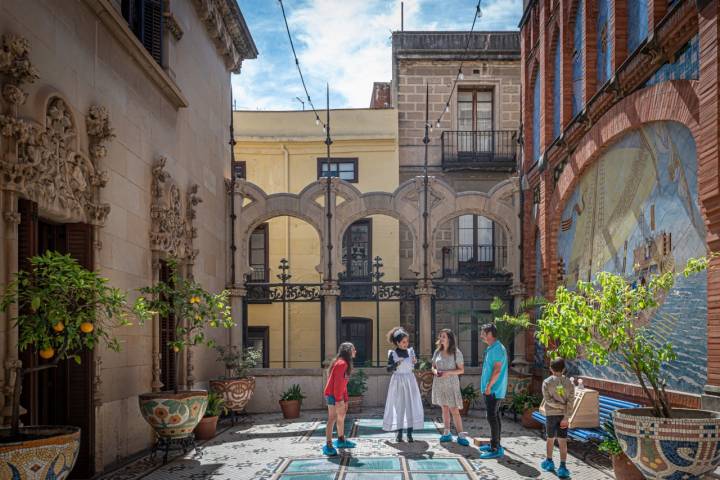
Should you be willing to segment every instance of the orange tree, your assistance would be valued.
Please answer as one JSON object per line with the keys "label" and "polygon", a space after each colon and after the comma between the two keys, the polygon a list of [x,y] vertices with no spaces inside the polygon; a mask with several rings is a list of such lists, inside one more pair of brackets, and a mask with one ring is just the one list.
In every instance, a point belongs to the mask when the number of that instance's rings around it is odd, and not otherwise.
{"label": "orange tree", "polygon": [[[204,333],[206,328],[230,328],[234,326],[228,301],[229,292],[223,291],[217,295],[207,291],[198,283],[181,275],[178,270],[177,262],[173,260],[168,262],[171,272],[169,281],[160,281],[154,285],[140,289],[141,296],[136,300],[135,307],[139,314],[143,315],[148,312],[173,319],[174,323],[175,338],[167,343],[175,356],[176,364],[178,353],[187,347],[202,344],[212,348],[216,343]],[[177,393],[177,378],[176,378],[174,392]],[[176,377],[178,372],[176,368],[175,373]]]}
{"label": "orange tree", "polygon": [[[85,349],[93,350],[98,344],[104,344],[111,350],[118,351],[120,347],[118,340],[112,336],[113,328],[129,324],[128,316],[130,312],[124,293],[108,285],[108,280],[84,268],[68,255],[62,255],[56,252],[49,252],[30,258],[30,270],[18,272],[13,280],[5,289],[0,300],[0,310],[14,314],[11,319],[18,332],[18,347],[20,351],[35,349],[44,361],[33,367],[15,366],[15,380],[12,403],[11,438],[19,437],[19,408],[23,377],[30,373],[56,367],[61,360],[70,359],[80,363],[80,352]],[[142,322],[143,309],[138,309]],[[11,310],[11,305],[17,305],[17,310]]]}

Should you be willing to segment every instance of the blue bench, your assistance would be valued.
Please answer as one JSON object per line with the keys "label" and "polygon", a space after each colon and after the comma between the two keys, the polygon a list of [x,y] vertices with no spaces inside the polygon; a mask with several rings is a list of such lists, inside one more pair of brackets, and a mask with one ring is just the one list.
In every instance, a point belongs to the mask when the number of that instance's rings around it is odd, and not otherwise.
{"label": "blue bench", "polygon": [[[601,427],[607,422],[612,421],[612,412],[618,409],[625,408],[636,408],[641,406],[639,404],[628,402],[610,397],[600,395],[598,399],[599,407],[599,428],[574,428],[568,430],[568,437],[581,442],[596,441],[601,441],[606,437],[606,433]],[[545,426],[545,416],[538,411],[532,414],[533,418]]]}

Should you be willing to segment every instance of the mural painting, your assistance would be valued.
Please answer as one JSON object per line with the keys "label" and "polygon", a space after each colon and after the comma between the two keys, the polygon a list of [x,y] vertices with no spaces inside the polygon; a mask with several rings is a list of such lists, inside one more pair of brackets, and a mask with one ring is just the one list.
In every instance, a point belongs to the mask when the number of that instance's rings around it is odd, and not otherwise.
{"label": "mural painting", "polygon": [[[690,131],[682,124],[671,122],[650,123],[624,136],[604,153],[584,174],[566,204],[561,219],[558,240],[558,251],[565,285],[571,288],[580,280],[589,281],[601,270],[624,274],[630,282],[645,283],[651,274],[682,269],[689,258],[706,254],[705,229],[698,202],[696,145]],[[701,393],[706,382],[707,274],[703,274],[688,278],[680,277],[676,285],[677,291],[665,298],[661,307],[649,321],[649,328],[659,341],[670,341],[674,344],[678,358],[668,366],[669,388],[692,393]],[[586,362],[578,362],[573,366],[574,374],[634,383],[634,379],[618,366],[596,367]]]}

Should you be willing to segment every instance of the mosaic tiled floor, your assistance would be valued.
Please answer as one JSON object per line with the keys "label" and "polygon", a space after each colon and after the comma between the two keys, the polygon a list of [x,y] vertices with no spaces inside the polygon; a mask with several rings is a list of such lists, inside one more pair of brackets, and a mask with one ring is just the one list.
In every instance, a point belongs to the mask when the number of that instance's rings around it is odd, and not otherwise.
{"label": "mosaic tiled floor", "polygon": [[[164,467],[160,458],[153,459],[145,455],[115,471],[103,475],[100,480],[239,480],[244,479],[293,480],[458,480],[463,479],[497,480],[530,478],[537,479],[556,479],[555,475],[540,471],[539,465],[544,457],[545,445],[538,432],[526,430],[507,417],[503,424],[503,442],[507,455],[501,460],[482,461],[476,448],[459,446],[455,443],[439,443],[440,411],[427,409],[424,429],[414,432],[415,443],[394,443],[394,433],[381,431],[382,409],[365,409],[363,413],[346,419],[346,431],[357,444],[357,448],[344,451],[340,457],[331,459],[321,456],[325,425],[322,411],[304,412],[298,420],[284,420],[279,413],[246,416],[237,426],[223,424],[217,437],[184,456],[176,453]],[[613,478],[608,460],[594,448],[574,443],[567,463],[575,480],[608,480]],[[466,416],[464,429],[476,437],[486,437],[490,430],[481,410]]]}

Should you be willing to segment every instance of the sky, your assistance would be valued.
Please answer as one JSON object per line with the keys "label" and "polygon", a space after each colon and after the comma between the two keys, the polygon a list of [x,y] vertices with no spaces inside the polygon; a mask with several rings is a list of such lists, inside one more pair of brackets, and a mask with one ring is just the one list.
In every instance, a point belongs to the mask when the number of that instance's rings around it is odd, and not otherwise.
{"label": "sky", "polygon": [[[330,84],[330,108],[365,108],[369,106],[373,81],[391,81],[391,32],[400,29],[400,0],[283,0],[292,37],[311,98],[316,108],[325,108],[325,86]],[[279,3],[275,0],[237,0],[259,52],[257,60],[244,60],[241,73],[232,77],[235,109],[244,110],[300,110],[303,106],[296,96],[305,101],[305,109],[309,108],[293,58]],[[477,0],[404,0],[405,30],[470,30]],[[522,14],[522,0],[481,0],[482,16],[476,24],[475,30],[516,30]]]}

